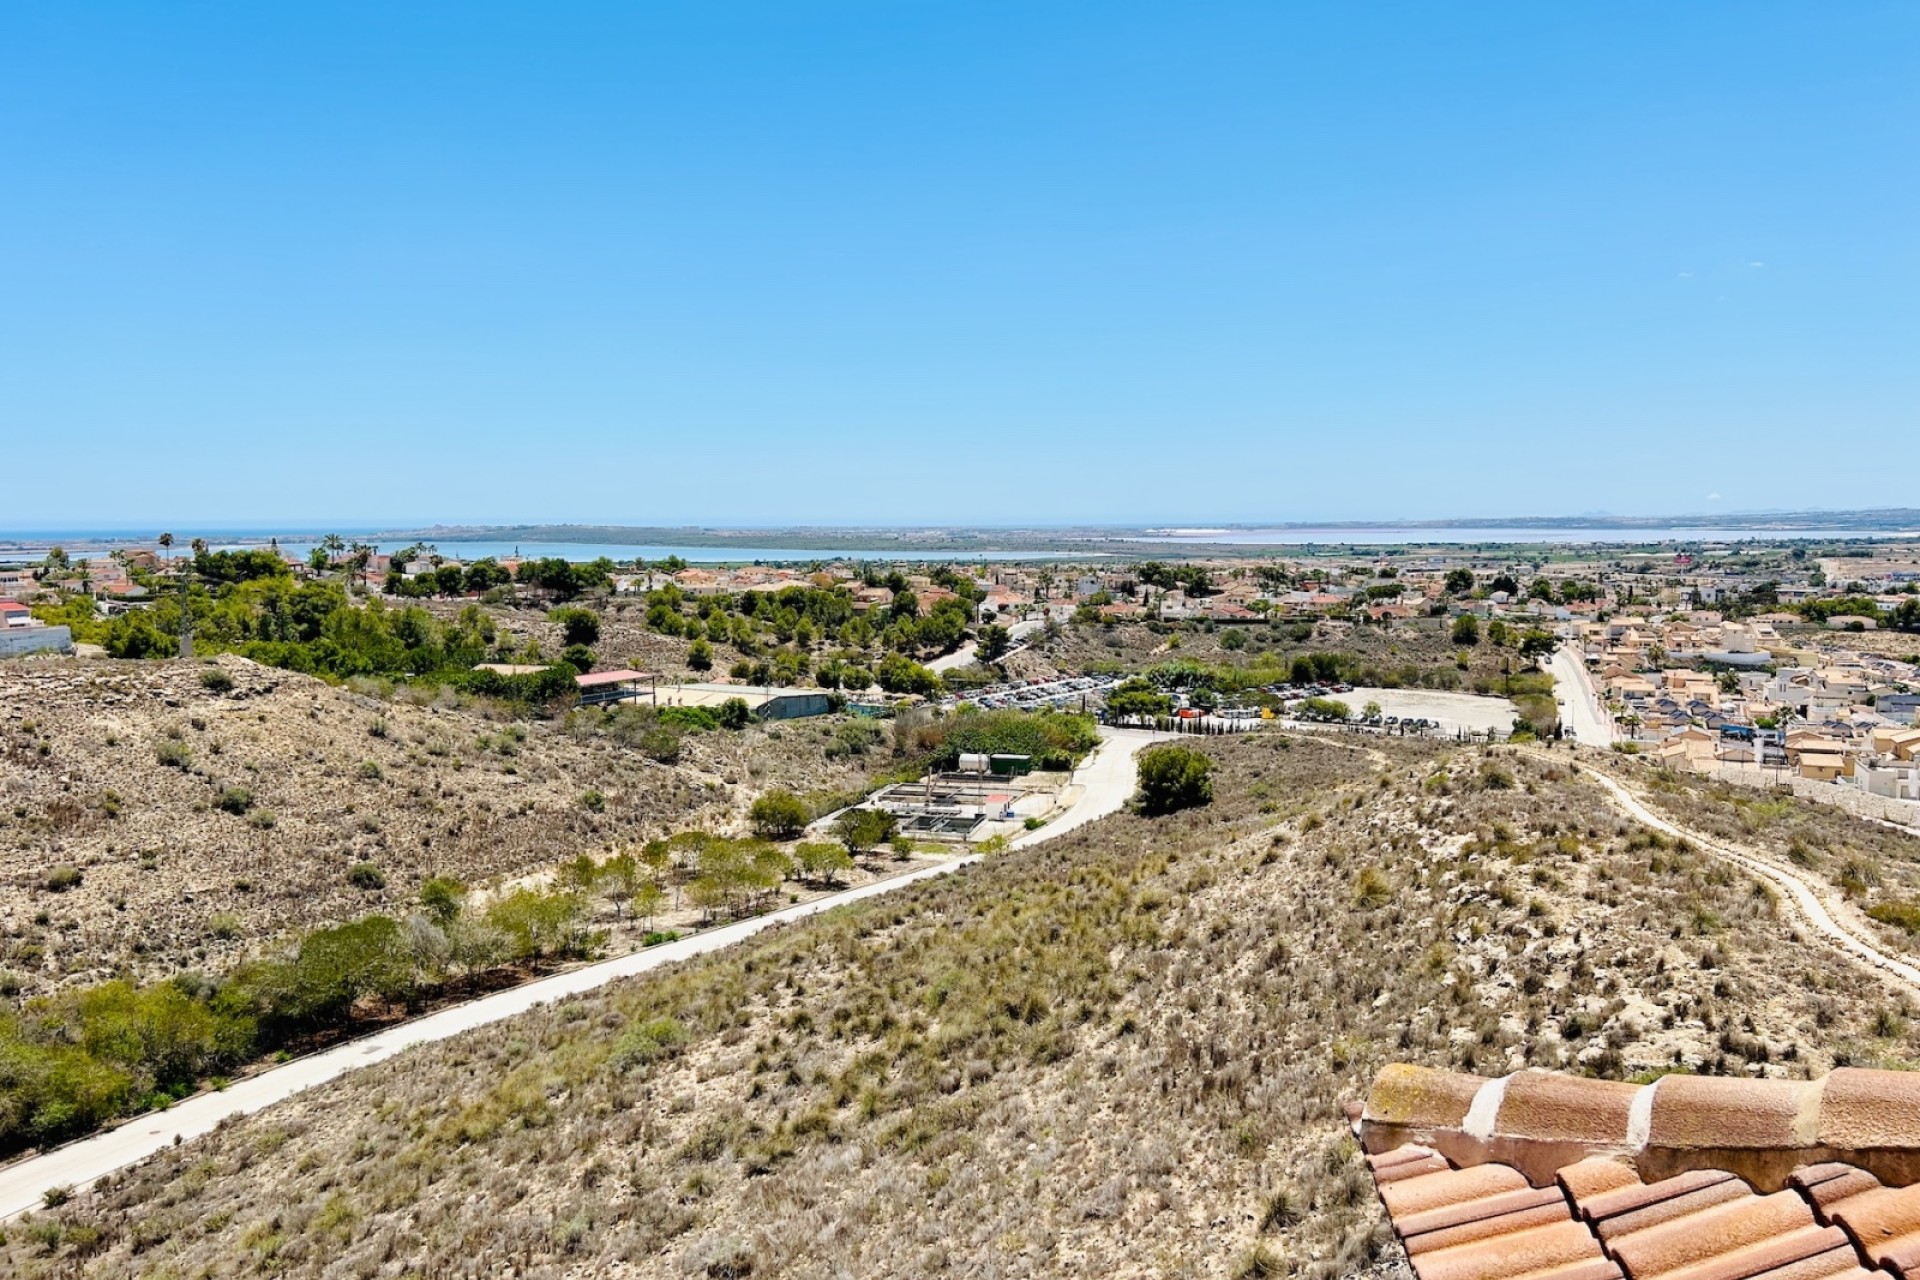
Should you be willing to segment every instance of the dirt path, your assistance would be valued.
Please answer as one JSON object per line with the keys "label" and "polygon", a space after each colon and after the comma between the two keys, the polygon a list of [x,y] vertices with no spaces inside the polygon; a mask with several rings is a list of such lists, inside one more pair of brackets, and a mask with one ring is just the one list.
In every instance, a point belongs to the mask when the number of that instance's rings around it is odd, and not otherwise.
{"label": "dirt path", "polygon": [[1615,806],[1645,826],[1672,837],[1681,838],[1740,867],[1780,892],[1809,927],[1850,957],[1873,968],[1920,996],[1920,967],[1881,950],[1877,942],[1850,923],[1851,910],[1841,904],[1830,904],[1830,889],[1787,864],[1748,849],[1712,838],[1660,816],[1618,781],[1586,765],[1574,765],[1601,786]]}
{"label": "dirt path", "polygon": [[[952,859],[651,948],[563,972],[444,1009],[239,1080],[226,1090],[200,1093],[168,1109],[136,1116],[119,1126],[0,1168],[0,1222],[39,1206],[49,1187],[79,1188],[173,1144],[202,1135],[230,1116],[251,1114],[302,1091],[420,1044],[433,1042],[516,1015],[528,1009],[696,955],[720,950],[763,930],[951,872],[982,860],[978,854]],[[1042,843],[1120,809],[1131,795],[1138,777],[1133,757],[1145,746],[1171,737],[1146,731],[1103,728],[1101,745],[1074,774],[1082,794],[1072,808],[1055,821],[1012,842],[1012,849]]]}

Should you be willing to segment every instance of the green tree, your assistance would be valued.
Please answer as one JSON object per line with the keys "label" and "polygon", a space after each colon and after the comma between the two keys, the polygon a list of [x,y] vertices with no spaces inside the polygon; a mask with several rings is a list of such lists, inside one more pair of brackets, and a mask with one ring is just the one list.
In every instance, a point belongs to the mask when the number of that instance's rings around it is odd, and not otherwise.
{"label": "green tree", "polygon": [[853,868],[853,860],[846,848],[839,844],[827,842],[803,842],[795,848],[794,857],[801,872],[806,879],[829,886],[834,884],[839,873]]}
{"label": "green tree", "polygon": [[897,653],[888,653],[879,663],[875,673],[877,682],[883,690],[892,693],[905,693],[926,696],[937,692],[941,686],[939,676],[929,669]]}
{"label": "green tree", "polygon": [[1211,774],[1213,763],[1206,755],[1185,746],[1169,745],[1150,749],[1140,755],[1138,763],[1139,790],[1138,802],[1141,812],[1148,816],[1157,816],[1210,803],[1213,797]]}
{"label": "green tree", "polygon": [[1172,699],[1147,680],[1136,678],[1124,682],[1108,695],[1106,702],[1108,713],[1119,718],[1142,717],[1152,719],[1171,715]]}
{"label": "green tree", "polygon": [[856,858],[870,851],[891,837],[897,825],[894,816],[881,810],[864,808],[853,808],[842,812],[835,821],[834,829],[849,854]]}
{"label": "green tree", "polygon": [[1473,614],[1463,613],[1456,618],[1452,626],[1450,634],[1453,643],[1461,645],[1477,645],[1481,637],[1480,625]]}
{"label": "green tree", "polygon": [[424,882],[420,895],[421,907],[430,919],[443,929],[451,925],[463,909],[467,887],[455,878],[444,876],[435,876]]}
{"label": "green tree", "polygon": [[980,629],[976,652],[979,660],[985,662],[993,662],[1004,656],[1011,646],[1011,633],[1006,627],[995,625],[987,625]]}
{"label": "green tree", "polygon": [[704,636],[693,640],[689,647],[687,655],[687,664],[690,669],[701,672],[709,671],[713,665],[713,646]]}
{"label": "green tree", "polygon": [[1449,571],[1444,579],[1444,589],[1448,594],[1457,596],[1469,594],[1475,587],[1475,577],[1472,569],[1460,567]]}
{"label": "green tree", "polygon": [[601,621],[599,615],[592,610],[582,607],[569,607],[552,610],[548,615],[549,620],[561,626],[563,645],[591,647],[599,642],[601,635]]}
{"label": "green tree", "polygon": [[576,894],[564,891],[545,893],[521,887],[492,904],[486,912],[486,922],[506,936],[510,956],[517,960],[537,960],[552,956],[581,954],[589,949],[590,939],[580,922],[584,913],[584,901]]}
{"label": "green tree", "polygon": [[786,840],[799,836],[813,817],[809,807],[800,797],[789,791],[773,790],[759,797],[750,805],[749,820],[755,834],[767,839]]}

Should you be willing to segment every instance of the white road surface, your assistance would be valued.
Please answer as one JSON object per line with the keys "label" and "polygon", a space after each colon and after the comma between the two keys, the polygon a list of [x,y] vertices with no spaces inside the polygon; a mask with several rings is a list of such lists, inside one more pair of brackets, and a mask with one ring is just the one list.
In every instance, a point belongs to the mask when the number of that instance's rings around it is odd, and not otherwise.
{"label": "white road surface", "polygon": [[1555,650],[1550,663],[1550,670],[1556,681],[1556,695],[1560,704],[1563,726],[1582,745],[1608,747],[1614,739],[1612,720],[1601,706],[1589,675],[1579,654],[1568,645]]}
{"label": "white road surface", "polygon": [[[197,1095],[165,1111],[140,1115],[120,1126],[0,1169],[0,1221],[38,1207],[50,1187],[82,1188],[102,1176],[135,1163],[175,1143],[204,1135],[228,1117],[249,1114],[360,1067],[383,1061],[415,1045],[439,1041],[610,982],[733,945],[765,929],[796,921],[844,904],[883,894],[979,861],[973,854],[632,954],[575,969],[462,1004],[242,1079],[223,1091]],[[1102,729],[1103,743],[1074,775],[1082,794],[1072,809],[1056,821],[1011,842],[1016,849],[1052,839],[1123,807],[1137,781],[1133,755],[1149,743],[1171,737],[1142,730]]]}
{"label": "white road surface", "polygon": [[[925,665],[936,673],[963,667],[973,662],[977,651],[976,641],[969,640],[953,652],[931,660]],[[1009,628],[1010,637],[1016,642],[1015,648],[1009,650],[1008,656],[1025,646],[1018,643],[1044,627],[1044,620],[1030,620],[1012,624]]]}

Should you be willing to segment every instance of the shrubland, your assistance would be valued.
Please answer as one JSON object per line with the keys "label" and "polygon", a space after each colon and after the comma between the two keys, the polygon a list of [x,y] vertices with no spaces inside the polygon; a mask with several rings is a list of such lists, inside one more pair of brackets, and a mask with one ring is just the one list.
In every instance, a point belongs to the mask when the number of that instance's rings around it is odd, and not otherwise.
{"label": "shrubland", "polygon": [[1120,814],[1053,840],[377,1065],[181,1146],[8,1230],[2,1266],[23,1277],[62,1275],[778,1275],[798,1277],[899,1274],[1222,1276],[1284,1272],[1325,1280],[1383,1264],[1390,1238],[1339,1109],[1385,1061],[1408,1060],[1494,1073],[1529,1064],[1626,1078],[1673,1070],[1805,1076],[1836,1063],[1911,1060],[1910,1014],[1871,974],[1843,965],[1780,921],[1768,891],[1712,857],[1619,820],[1593,787],[1550,758],[1397,740],[1266,734],[1206,741],[1214,801],[1162,817]]}

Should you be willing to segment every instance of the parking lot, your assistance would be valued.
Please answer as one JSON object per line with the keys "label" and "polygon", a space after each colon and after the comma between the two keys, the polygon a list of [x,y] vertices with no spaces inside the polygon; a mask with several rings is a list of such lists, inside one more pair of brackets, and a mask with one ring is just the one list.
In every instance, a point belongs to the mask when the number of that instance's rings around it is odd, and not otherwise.
{"label": "parking lot", "polygon": [[1089,710],[1096,709],[1104,699],[1105,694],[1123,681],[1121,676],[1075,676],[1046,681],[1017,681],[985,686],[969,691],[964,697],[950,695],[942,704],[950,707],[963,700],[984,708],[1036,710],[1048,707],[1077,710],[1084,706]]}

